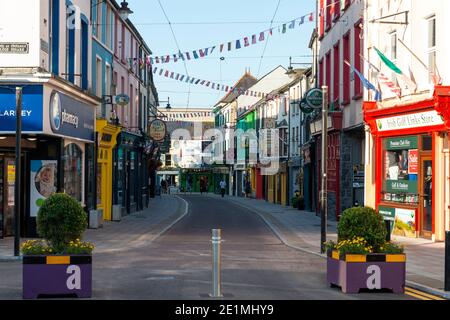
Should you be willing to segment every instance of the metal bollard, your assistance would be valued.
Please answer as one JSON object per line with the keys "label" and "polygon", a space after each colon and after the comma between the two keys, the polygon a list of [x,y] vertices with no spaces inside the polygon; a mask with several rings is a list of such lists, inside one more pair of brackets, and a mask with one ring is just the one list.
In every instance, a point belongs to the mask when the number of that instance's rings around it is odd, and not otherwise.
{"label": "metal bollard", "polygon": [[389,220],[385,220],[386,232],[387,232],[386,235],[386,241],[389,242],[391,241],[391,221]]}
{"label": "metal bollard", "polygon": [[446,291],[450,291],[450,231],[446,231],[445,246],[445,276],[444,282],[445,280],[444,290]]}
{"label": "metal bollard", "polygon": [[221,241],[222,243],[221,236],[221,229],[212,229],[212,240],[211,238],[212,246],[212,268],[213,292],[210,297],[223,297],[221,293]]}

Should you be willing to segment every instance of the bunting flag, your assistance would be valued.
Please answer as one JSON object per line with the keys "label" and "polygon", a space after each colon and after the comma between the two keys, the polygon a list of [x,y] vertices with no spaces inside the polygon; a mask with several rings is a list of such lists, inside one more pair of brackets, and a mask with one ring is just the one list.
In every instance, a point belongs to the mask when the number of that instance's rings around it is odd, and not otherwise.
{"label": "bunting flag", "polygon": [[250,45],[254,45],[260,42],[267,40],[268,37],[273,35],[273,30],[279,30],[279,33],[285,34],[289,28],[289,30],[295,29],[296,25],[300,26],[305,23],[307,17],[309,22],[314,21],[314,12],[313,12],[297,18],[278,26],[259,32],[259,37],[257,41],[257,34],[253,34],[251,37],[247,36],[236,40],[224,42],[220,44],[201,49],[193,50],[182,53],[181,51],[175,54],[170,54],[148,59],[147,60],[147,64],[156,64],[182,61],[194,59],[204,58],[212,53],[216,47],[219,47],[221,53],[227,49],[228,51],[241,49],[243,47],[249,47]]}
{"label": "bunting flag", "polygon": [[158,74],[161,76],[164,74],[164,77],[172,79],[176,81],[182,81],[186,78],[185,82],[198,85],[202,85],[209,88],[213,90],[237,93],[235,94],[250,96],[258,98],[273,98],[279,96],[245,89],[247,88],[241,88],[219,84],[211,81],[200,79],[177,73],[166,70],[157,67],[153,67],[153,73]]}

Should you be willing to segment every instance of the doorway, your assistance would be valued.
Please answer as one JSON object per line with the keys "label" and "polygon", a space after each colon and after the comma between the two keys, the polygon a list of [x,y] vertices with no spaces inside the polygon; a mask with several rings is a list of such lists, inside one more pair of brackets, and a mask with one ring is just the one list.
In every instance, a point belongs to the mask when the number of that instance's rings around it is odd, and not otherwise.
{"label": "doorway", "polygon": [[14,222],[15,184],[15,162],[14,158],[0,157],[0,238],[14,235]]}
{"label": "doorway", "polygon": [[430,239],[432,238],[433,216],[433,207],[432,203],[433,199],[432,184],[432,160],[431,156],[422,156],[420,162],[420,166],[422,173],[421,175],[419,193],[420,191],[419,212],[420,236],[424,238]]}

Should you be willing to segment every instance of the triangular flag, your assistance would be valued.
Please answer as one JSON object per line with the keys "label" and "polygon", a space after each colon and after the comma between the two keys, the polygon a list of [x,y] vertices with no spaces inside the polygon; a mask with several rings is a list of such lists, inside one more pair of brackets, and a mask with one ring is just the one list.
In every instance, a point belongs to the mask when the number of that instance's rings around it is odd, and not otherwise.
{"label": "triangular flag", "polygon": [[209,80],[206,84],[207,88],[208,86],[209,88],[210,82]]}
{"label": "triangular flag", "polygon": [[[209,54],[212,54],[214,50],[216,47],[217,46],[213,46],[212,48],[211,46],[211,50]],[[208,54],[207,50],[206,53],[207,54]],[[208,51],[208,48],[207,49]]]}
{"label": "triangular flag", "polygon": [[259,41],[264,41],[265,39],[265,32],[261,32],[259,36]]}
{"label": "triangular flag", "polygon": [[153,73],[155,74],[156,73],[158,68],[156,67],[154,67]]}
{"label": "triangular flag", "polygon": [[178,59],[176,54],[173,54],[174,62],[177,62]]}
{"label": "triangular flag", "polygon": [[166,59],[166,63],[170,62],[170,55],[167,55]]}
{"label": "triangular flag", "polygon": [[215,83],[212,83],[211,88],[214,89],[215,89]]}
{"label": "triangular flag", "polygon": [[190,82],[191,84],[195,82],[194,81],[197,79],[193,78],[192,79]]}
{"label": "triangular flag", "polygon": [[290,29],[294,29],[295,27],[295,20],[292,20],[292,21],[289,26]]}
{"label": "triangular flag", "polygon": [[164,70],[162,68],[159,73],[160,77],[161,76]]}
{"label": "triangular flag", "polygon": [[178,55],[180,56],[178,57],[182,59],[182,61],[186,61],[185,60],[184,56],[181,52],[180,50]]}
{"label": "triangular flag", "polygon": [[245,37],[244,40],[244,46],[246,47],[250,45],[248,37]]}
{"label": "triangular flag", "polygon": [[178,72],[175,78],[175,80],[178,80],[179,79],[179,75]]}
{"label": "triangular flag", "polygon": [[220,52],[222,52],[224,47],[224,44],[221,44],[220,47]]}
{"label": "triangular flag", "polygon": [[174,76],[174,72],[171,72],[170,78],[172,78],[173,80]]}
{"label": "triangular flag", "polygon": [[186,75],[181,75],[180,79],[179,80],[179,81],[183,81],[183,80],[185,76]]}
{"label": "triangular flag", "polygon": [[169,76],[169,71],[166,71],[164,76],[167,77]]}
{"label": "triangular flag", "polygon": [[299,25],[302,25],[304,22],[305,16],[301,17],[300,20]]}
{"label": "triangular flag", "polygon": [[188,52],[185,53],[187,60],[191,60],[190,53]]}
{"label": "triangular flag", "polygon": [[203,85],[205,85],[203,84],[207,81],[203,80],[202,80],[200,84]]}
{"label": "triangular flag", "polygon": [[240,49],[241,47],[240,40],[236,40],[236,49]]}
{"label": "triangular flag", "polygon": [[309,17],[309,21],[314,21],[314,13],[311,13]]}
{"label": "triangular flag", "polygon": [[185,80],[186,83],[190,81],[190,77],[188,76],[186,76],[186,82]]}
{"label": "triangular flag", "polygon": [[194,49],[193,54],[194,58],[196,59],[200,58],[199,57],[196,51]]}
{"label": "triangular flag", "polygon": [[252,44],[256,44],[257,43],[257,39],[256,35],[252,35]]}
{"label": "triangular flag", "polygon": [[201,49],[199,49],[199,51],[200,57],[204,57],[205,56],[205,52]]}
{"label": "triangular flag", "polygon": [[229,52],[232,48],[232,43],[230,42],[228,42],[228,50]]}
{"label": "triangular flag", "polygon": [[282,27],[282,33],[286,33],[286,24],[283,24]]}

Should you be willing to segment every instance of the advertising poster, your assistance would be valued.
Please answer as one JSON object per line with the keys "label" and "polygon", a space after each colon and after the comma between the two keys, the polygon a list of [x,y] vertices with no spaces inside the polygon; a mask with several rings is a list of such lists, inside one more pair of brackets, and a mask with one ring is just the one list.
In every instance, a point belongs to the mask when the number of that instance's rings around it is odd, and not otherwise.
{"label": "advertising poster", "polygon": [[416,226],[415,225],[415,210],[412,210],[396,208],[395,211],[395,218],[394,229],[393,234],[406,237],[415,237]]}
{"label": "advertising poster", "polygon": [[37,217],[37,214],[45,199],[46,199],[52,194],[56,192],[57,188],[57,160],[31,160],[30,188],[30,217]]}
{"label": "advertising poster", "polygon": [[408,150],[408,174],[413,175],[417,175],[418,173],[418,149],[411,149],[413,150]]}

